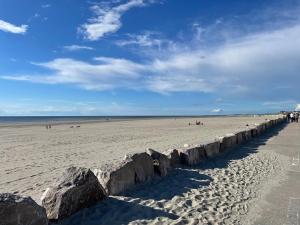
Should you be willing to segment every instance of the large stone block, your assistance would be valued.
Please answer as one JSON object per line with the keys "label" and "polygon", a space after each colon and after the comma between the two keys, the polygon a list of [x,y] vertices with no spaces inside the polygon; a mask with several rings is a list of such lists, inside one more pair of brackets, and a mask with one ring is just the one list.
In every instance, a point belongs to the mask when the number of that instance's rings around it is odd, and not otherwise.
{"label": "large stone block", "polygon": [[3,225],[47,225],[48,221],[46,211],[43,207],[40,206],[34,201],[29,197],[25,197],[12,194],[8,193],[2,193],[0,196],[0,224]]}
{"label": "large stone block", "polygon": [[205,150],[203,146],[194,146],[196,147],[191,147],[185,148],[180,150],[180,157],[182,164],[183,164],[187,165],[192,166],[196,165],[200,163],[206,159],[205,152]]}
{"label": "large stone block", "polygon": [[146,152],[141,152],[143,153],[137,153],[129,154],[125,155],[125,160],[131,160],[134,162],[134,166],[136,175],[136,183],[140,183],[151,180],[154,176],[153,160],[152,159]]}
{"label": "large stone block", "polygon": [[156,174],[160,176],[166,176],[171,169],[171,164],[169,159],[167,156],[152,149],[147,149],[147,154],[149,154],[153,160],[154,171],[155,173]]}
{"label": "large stone block", "polygon": [[170,149],[164,152],[164,153],[168,158],[170,161],[172,167],[176,167],[181,164],[180,157],[179,153],[177,149]]}
{"label": "large stone block", "polygon": [[154,177],[154,172],[153,161],[151,157],[146,153],[137,153],[133,154],[129,154],[125,156],[125,158],[121,161],[110,164],[105,165],[98,169],[93,170],[98,179],[100,183],[104,188],[108,195],[116,195],[124,192],[130,189],[136,184],[144,182],[150,180]]}
{"label": "large stone block", "polygon": [[203,146],[205,150],[206,155],[208,158],[212,158],[217,156],[220,152],[220,141],[217,140],[203,144]]}
{"label": "large stone block", "polygon": [[247,141],[251,140],[252,136],[251,131],[251,129],[249,129],[242,131],[243,141],[244,142],[249,142]]}
{"label": "large stone block", "polygon": [[65,171],[60,179],[52,186],[46,190],[41,199],[42,203],[46,210],[48,218],[52,220],[57,220],[62,219],[71,215],[83,208],[89,207],[99,201],[105,197],[105,192],[104,190],[98,181],[97,177],[93,174],[91,170],[85,168],[71,167]]}
{"label": "large stone block", "polygon": [[271,129],[273,126],[273,120],[268,120],[267,123],[267,129]]}
{"label": "large stone block", "polygon": [[256,124],[257,131],[257,135],[261,135],[264,131],[264,124]]}
{"label": "large stone block", "polygon": [[224,152],[233,148],[237,145],[237,136],[234,134],[227,134],[227,135],[223,137],[219,137],[220,145],[220,152]]}
{"label": "large stone block", "polygon": [[262,126],[262,131],[263,133],[267,131],[267,121],[266,121],[261,124]]}
{"label": "large stone block", "polygon": [[257,127],[253,127],[252,129],[251,127],[251,135],[253,139],[255,137],[259,134],[258,133]]}
{"label": "large stone block", "polygon": [[243,143],[244,142],[243,135],[243,131],[240,131],[235,133],[236,139],[236,144],[238,144],[238,145]]}
{"label": "large stone block", "polygon": [[137,177],[136,176],[134,165],[133,161],[126,160],[122,160],[124,161],[107,164],[103,166],[99,169],[94,169],[93,171],[94,173],[105,190],[107,195],[116,195],[121,193],[131,188],[135,185]]}

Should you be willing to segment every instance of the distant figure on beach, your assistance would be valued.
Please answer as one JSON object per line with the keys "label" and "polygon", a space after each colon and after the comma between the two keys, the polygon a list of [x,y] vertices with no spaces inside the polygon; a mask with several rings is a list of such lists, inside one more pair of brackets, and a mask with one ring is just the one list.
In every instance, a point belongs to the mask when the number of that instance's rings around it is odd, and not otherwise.
{"label": "distant figure on beach", "polygon": [[290,117],[290,121],[291,123],[294,122],[294,113],[292,111],[289,116]]}
{"label": "distant figure on beach", "polygon": [[48,131],[48,125],[45,126]]}
{"label": "distant figure on beach", "polygon": [[288,113],[286,114],[287,118],[287,122],[290,122],[290,113]]}
{"label": "distant figure on beach", "polygon": [[297,122],[298,124],[299,118],[299,113],[295,113],[295,122]]}
{"label": "distant figure on beach", "polygon": [[197,121],[197,119],[195,123],[197,125],[204,125],[201,121]]}

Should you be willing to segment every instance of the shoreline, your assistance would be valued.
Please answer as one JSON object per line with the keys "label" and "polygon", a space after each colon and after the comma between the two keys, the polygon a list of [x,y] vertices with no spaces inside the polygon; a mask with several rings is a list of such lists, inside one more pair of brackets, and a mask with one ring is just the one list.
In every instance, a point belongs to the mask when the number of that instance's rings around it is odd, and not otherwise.
{"label": "shoreline", "polygon": [[[119,116],[55,116],[51,117],[45,116],[19,116],[15,117],[5,116],[0,116],[0,128],[13,127],[41,126],[45,126],[47,124],[55,125],[90,124],[94,123],[115,122],[125,121],[144,120],[170,119],[180,119],[189,118],[193,119],[210,118],[235,117],[233,118],[244,117],[253,117],[272,116],[277,114],[229,114],[227,115],[194,115],[188,116],[184,115],[174,116]],[[10,118],[14,119],[18,119],[23,118],[23,119],[30,118],[41,119],[37,122],[31,121],[17,122],[9,121],[5,121],[5,119],[10,119]],[[59,119],[71,119],[73,118],[77,118],[77,120],[56,120]],[[100,118],[98,119],[88,119],[86,118]]]}

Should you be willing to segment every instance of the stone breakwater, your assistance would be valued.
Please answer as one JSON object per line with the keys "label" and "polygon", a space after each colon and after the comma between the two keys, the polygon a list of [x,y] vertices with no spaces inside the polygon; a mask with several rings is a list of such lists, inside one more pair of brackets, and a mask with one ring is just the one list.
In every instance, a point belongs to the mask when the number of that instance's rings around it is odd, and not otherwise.
{"label": "stone breakwater", "polygon": [[[173,149],[160,153],[152,149],[148,149],[147,152],[130,154],[126,155],[123,160],[110,164],[104,165],[100,168],[91,170],[86,168],[80,168],[72,167],[66,170],[63,175],[59,180],[46,190],[42,197],[42,202],[43,210],[39,209],[37,211],[36,203],[30,200],[25,202],[30,209],[30,217],[28,212],[22,211],[22,201],[14,200],[18,197],[8,194],[0,194],[0,221],[6,225],[15,224],[8,218],[26,218],[24,219],[35,221],[41,217],[45,220],[61,220],[69,216],[82,209],[90,206],[110,195],[119,195],[129,190],[135,186],[152,180],[158,177],[165,177],[173,168],[183,166],[195,166],[200,164],[207,159],[215,157],[237,146],[242,144],[263,133],[273,127],[286,121],[285,116],[278,116],[278,119],[267,120],[261,124],[256,124],[238,132],[226,135],[210,142],[197,144],[192,146],[186,145],[182,148],[178,149]],[[10,207],[11,211],[6,211],[7,207]]]}

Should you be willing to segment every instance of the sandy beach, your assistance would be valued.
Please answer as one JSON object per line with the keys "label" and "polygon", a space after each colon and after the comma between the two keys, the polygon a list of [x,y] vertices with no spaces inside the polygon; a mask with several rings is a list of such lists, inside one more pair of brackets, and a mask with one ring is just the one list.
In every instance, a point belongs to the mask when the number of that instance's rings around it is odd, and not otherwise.
{"label": "sandy beach", "polygon": [[241,1],[101,0],[90,1],[50,0],[38,1],[0,0],[0,225],[212,225],[300,225],[300,97],[299,92],[300,74],[300,0]]}
{"label": "sandy beach", "polygon": [[77,225],[81,224],[98,225],[112,224],[116,225],[127,224],[171,224],[175,225],[182,224],[238,224],[249,225],[253,223],[257,217],[261,215],[262,209],[258,209],[262,204],[262,197],[281,181],[285,177],[284,173],[288,160],[282,155],[262,148],[266,145],[272,145],[272,137],[277,135],[280,130],[275,130],[241,147],[236,148],[224,155],[204,163],[198,167],[188,168],[184,167],[175,169],[172,173],[162,179],[155,180],[149,184],[140,185],[124,194],[117,196],[111,196],[102,202],[88,209],[83,210],[71,217],[59,223],[59,225]]}
{"label": "sandy beach", "polygon": [[45,126],[23,126],[0,127],[0,152],[1,156],[0,161],[1,168],[0,173],[1,180],[0,187],[1,192],[11,192],[23,195],[28,195],[39,202],[40,197],[44,191],[62,172],[66,168],[72,166],[79,166],[91,168],[97,168],[104,164],[123,158],[126,153],[145,151],[146,148],[151,148],[162,151],[172,148],[179,148],[186,144],[197,144],[214,139],[219,136],[245,128],[247,124],[252,124],[260,122],[273,116],[246,116],[242,117],[224,117],[198,118],[204,125],[202,126],[188,125],[189,122],[194,122],[196,118],[186,118],[154,119],[127,121],[88,123],[81,124],[81,128],[70,128],[70,124],[62,124],[54,126],[50,129],[46,131]]}

